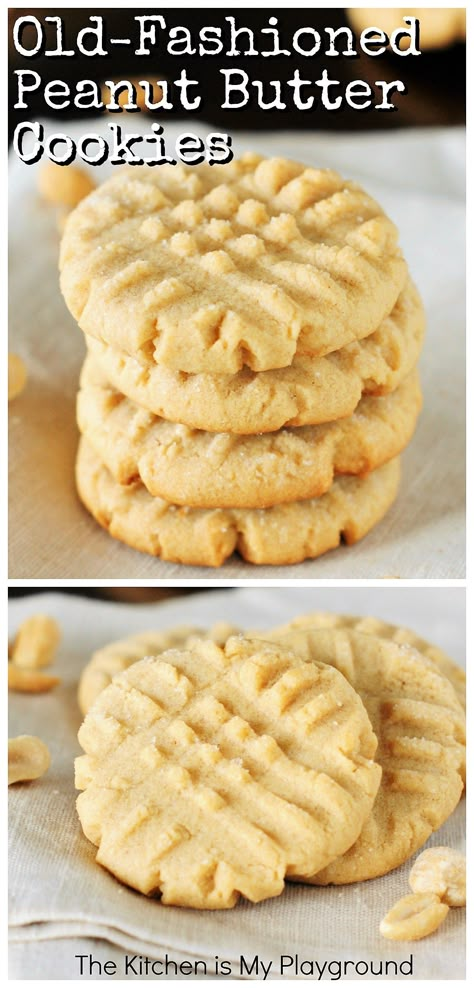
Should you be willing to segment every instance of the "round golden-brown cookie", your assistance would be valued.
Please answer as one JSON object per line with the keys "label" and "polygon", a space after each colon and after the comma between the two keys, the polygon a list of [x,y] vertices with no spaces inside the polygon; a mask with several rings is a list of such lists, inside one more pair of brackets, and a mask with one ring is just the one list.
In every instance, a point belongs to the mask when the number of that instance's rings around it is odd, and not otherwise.
{"label": "round golden-brown cookie", "polygon": [[328,490],[337,474],[367,474],[402,452],[412,437],[422,402],[418,375],[415,371],[390,396],[362,398],[353,415],[325,425],[301,427],[253,436],[198,431],[157,417],[136,405],[109,386],[99,367],[88,357],[83,368],[77,403],[77,419],[80,430],[117,482],[125,485],[140,480],[151,494],[175,504],[204,508],[222,507],[265,508],[286,502],[318,497]]}
{"label": "round golden-brown cookie", "polygon": [[76,803],[84,835],[98,847],[97,861],[124,882],[148,895],[161,895],[163,903],[209,909],[233,907],[241,895],[255,902],[282,893],[285,875],[309,877],[351,846],[372,808],[380,781],[380,767],[374,760],[376,740],[360,698],[340,673],[324,664],[306,663],[277,645],[233,637],[221,648],[210,641],[197,641],[187,650],[174,650],[139,661],[117,676],[95,701],[78,734],[85,755],[76,759],[76,788],[83,790]]}
{"label": "round golden-brown cookie", "polygon": [[236,550],[248,561],[259,564],[284,565],[315,557],[339,545],[342,537],[348,545],[358,541],[384,516],[396,497],[400,475],[399,459],[394,459],[365,477],[341,477],[336,479],[328,492],[319,498],[300,501],[265,509],[198,509],[174,506],[158,498],[153,498],[140,483],[124,487],[116,483],[87,442],[82,438],[79,447],[76,468],[76,481],[81,500],[98,522],[116,538],[135,548],[167,560],[192,565],[219,566]]}
{"label": "round golden-brown cookie", "polygon": [[459,700],[465,710],[466,704],[466,676],[464,670],[455,663],[442,649],[428,642],[411,630],[404,627],[400,627],[369,616],[363,617],[321,612],[315,612],[309,614],[298,616],[289,623],[271,630],[277,634],[284,634],[295,629],[315,628],[345,628],[358,632],[374,635],[379,638],[388,638],[400,644],[406,644],[413,647],[437,666],[439,670],[452,684]]}
{"label": "round golden-brown cookie", "polygon": [[238,633],[238,629],[225,622],[219,622],[207,630],[186,626],[157,631],[152,630],[138,633],[108,644],[95,651],[81,673],[78,689],[78,703],[81,711],[85,716],[97,697],[110,683],[116,674],[125,670],[132,664],[149,655],[157,656],[168,649],[181,646],[186,647],[197,638],[207,638],[220,644],[224,644],[227,638]]}
{"label": "round golden-brown cookie", "polygon": [[396,227],[363,189],[330,170],[314,168],[283,159],[267,159],[251,153],[225,166],[168,166],[122,170],[79,205],[66,224],[61,246],[61,286],[67,305],[84,332],[134,355],[143,348],[158,364],[189,373],[235,373],[245,366],[256,372],[290,365],[296,353],[326,354],[375,331],[391,311],[406,280],[407,266],[400,252]]}
{"label": "round golden-brown cookie", "polygon": [[177,373],[143,355],[134,357],[97,339],[86,338],[89,350],[101,367],[110,384],[140,406],[166,419],[207,431],[252,434],[274,431],[284,426],[314,425],[339,419],[352,413],[363,395],[378,395],[392,392],[413,369],[419,356],[423,339],[425,318],[422,304],[414,284],[409,280],[391,313],[371,336],[323,357],[297,355],[290,367],[257,373],[246,368],[234,375],[191,374]]}
{"label": "round golden-brown cookie", "polygon": [[302,628],[291,631],[273,631],[257,636],[272,640],[308,661],[326,662],[340,671],[357,691],[363,701],[378,739],[377,759],[382,767],[382,781],[372,812],[354,845],[313,879],[314,884],[342,884],[364,880],[384,874],[405,862],[452,813],[462,795],[465,760],[465,716],[452,685],[433,663],[412,646],[341,628],[319,629]]}

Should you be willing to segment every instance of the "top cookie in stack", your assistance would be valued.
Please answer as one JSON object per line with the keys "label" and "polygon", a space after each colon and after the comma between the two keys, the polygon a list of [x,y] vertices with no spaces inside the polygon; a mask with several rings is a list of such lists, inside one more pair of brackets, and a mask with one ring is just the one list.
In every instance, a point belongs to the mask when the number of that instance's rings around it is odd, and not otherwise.
{"label": "top cookie in stack", "polygon": [[252,562],[286,563],[317,555],[338,544],[342,533],[349,543],[361,537],[384,515],[395,495],[398,481],[398,455],[411,437],[421,403],[415,367],[425,327],[422,306],[399,248],[396,228],[370,196],[334,172],[250,154],[223,167],[165,167],[120,172],[82,202],[68,220],[61,248],[61,285],[68,306],[86,335],[89,351],[82,377],[77,417],[83,436],[77,463],[80,496],[98,520],[124,541],[164,558],[197,564],[218,565],[235,549]]}

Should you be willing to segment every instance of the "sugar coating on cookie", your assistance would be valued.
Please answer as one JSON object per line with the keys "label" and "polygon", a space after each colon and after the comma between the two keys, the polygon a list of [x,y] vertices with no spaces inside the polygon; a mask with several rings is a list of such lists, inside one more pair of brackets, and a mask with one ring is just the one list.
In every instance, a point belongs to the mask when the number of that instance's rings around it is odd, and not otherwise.
{"label": "sugar coating on cookie", "polygon": [[308,661],[326,662],[340,671],[354,687],[363,700],[379,742],[377,757],[382,767],[382,782],[372,811],[358,839],[345,855],[332,863],[312,880],[314,884],[341,884],[373,878],[397,867],[410,857],[447,818],[455,808],[462,794],[465,759],[465,717],[453,687],[434,665],[412,646],[341,628],[323,629],[300,628],[290,631],[264,632],[260,637],[276,641]]}
{"label": "sugar coating on cookie", "polygon": [[409,279],[390,314],[370,336],[322,357],[297,354],[289,367],[254,374],[248,367],[235,374],[182,374],[155,363],[152,353],[144,350],[132,356],[117,347],[88,336],[88,350],[112,386],[142,407],[166,419],[207,431],[252,434],[274,431],[286,426],[312,425],[337,420],[352,413],[363,395],[377,395],[389,393],[396,389],[413,370],[421,350],[425,324],[424,310],[416,287]]}
{"label": "sugar coating on cookie", "polygon": [[81,712],[85,715],[97,697],[110,683],[115,675],[148,655],[157,656],[173,647],[185,646],[199,638],[206,638],[219,643],[225,643],[228,637],[237,634],[239,629],[226,622],[217,622],[211,628],[206,630],[190,626],[180,626],[170,629],[157,631],[151,630],[138,633],[110,643],[96,650],[81,673],[78,689],[78,702]]}
{"label": "sugar coating on cookie", "polygon": [[319,498],[296,501],[264,509],[227,508],[202,509],[177,506],[151,495],[139,481],[126,487],[116,483],[91,446],[81,437],[76,464],[76,479],[79,496],[94,518],[114,537],[141,551],[172,561],[193,565],[220,566],[236,549],[247,561],[258,564],[285,565],[316,557],[340,544],[342,537],[347,544],[353,544],[366,535],[386,513],[396,497],[400,478],[400,463],[397,457],[366,476],[336,478],[328,491]]}
{"label": "sugar coating on cookie", "polygon": [[118,675],[96,700],[79,731],[79,740],[86,754],[76,760],[76,787],[83,790],[76,804],[85,836],[98,847],[97,861],[129,885],[148,895],[161,895],[163,903],[201,908],[229,908],[242,896],[256,902],[281,893],[286,875],[308,876],[325,865],[354,842],[372,806],[380,781],[380,768],[374,760],[376,740],[360,698],[339,672],[328,665],[304,662],[280,646],[231,637],[223,648],[210,641],[198,641],[188,650],[174,650],[142,660]]}
{"label": "sugar coating on cookie", "polygon": [[205,164],[191,168],[183,165],[121,170],[76,209],[66,224],[61,246],[61,287],[68,307],[84,332],[134,355],[145,346],[153,349],[154,361],[177,371],[234,374],[245,366],[256,372],[290,365],[296,353],[326,354],[375,331],[392,309],[408,275],[399,247],[397,229],[380,207],[362,188],[327,169],[319,169],[278,158],[266,159],[251,153],[221,168]]}
{"label": "sugar coating on cookie", "polygon": [[390,639],[400,644],[410,645],[436,665],[441,673],[450,681],[462,706],[466,708],[466,675],[463,669],[458,665],[440,648],[427,641],[410,629],[391,624],[370,616],[363,617],[321,612],[315,612],[296,617],[293,621],[272,630],[276,633],[285,633],[292,630],[302,628],[346,628],[354,631],[373,635],[377,637]]}
{"label": "sugar coating on cookie", "polygon": [[421,405],[421,393],[417,371],[413,372],[392,395],[363,398],[352,416],[325,425],[290,428],[254,436],[241,436],[230,433],[209,433],[166,421],[140,408],[110,385],[90,356],[83,367],[77,403],[78,427],[119,484],[129,484],[139,478],[151,495],[163,498],[171,503],[203,508],[226,507],[265,508],[291,501],[318,497],[328,490],[337,474],[366,474],[399,454],[412,437]]}

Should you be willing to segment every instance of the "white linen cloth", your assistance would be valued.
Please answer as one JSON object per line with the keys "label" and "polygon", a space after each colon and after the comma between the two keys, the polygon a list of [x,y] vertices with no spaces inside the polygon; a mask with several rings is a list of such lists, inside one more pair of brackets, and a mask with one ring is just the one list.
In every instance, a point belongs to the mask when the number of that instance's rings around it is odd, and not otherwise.
{"label": "white linen cloth", "polygon": [[[401,494],[385,519],[359,545],[337,549],[318,559],[287,567],[252,566],[235,555],[219,570],[166,563],[139,553],[111,539],[82,508],[74,491],[74,461],[78,438],[74,406],[79,372],[85,349],[82,335],[69,314],[59,291],[57,264],[59,237],[53,212],[37,195],[37,166],[26,166],[10,154],[11,247],[10,276],[10,348],[25,359],[30,377],[25,392],[10,406],[10,578],[43,579],[94,578],[174,580],[370,578],[464,578],[464,461],[465,318],[464,241],[464,130],[441,128],[375,134],[239,133],[233,142],[237,153],[250,148],[262,153],[291,157],[316,165],[334,168],[359,181],[378,199],[400,228],[402,246],[427,309],[428,331],[420,368],[426,404],[414,439],[404,455]],[[77,138],[86,125],[68,121],[60,126],[45,125],[46,131],[62,129]],[[185,124],[173,123],[165,127],[170,146]],[[87,129],[105,132],[104,120],[88,122]],[[92,170],[102,181],[112,167]],[[212,129],[193,123],[193,129],[202,136]],[[133,118],[128,130],[150,126]]]}
{"label": "white linen cloth", "polygon": [[[107,642],[146,628],[163,628],[183,623],[207,626],[217,620],[227,620],[243,627],[266,628],[315,609],[371,615],[412,628],[446,650],[461,667],[465,665],[465,595],[463,589],[382,588],[308,589],[297,588],[228,590],[202,593],[159,604],[127,605],[65,596],[54,592],[10,601],[10,636],[27,616],[41,611],[58,619],[63,635],[54,669],[62,677],[60,686],[44,695],[10,694],[10,736],[26,733],[39,735],[50,747],[53,762],[43,779],[10,787],[10,978],[15,979],[80,979],[76,954],[91,954],[99,960],[116,960],[118,978],[122,978],[125,954],[178,960],[205,959],[211,977],[215,955],[231,963],[234,976],[240,978],[239,956],[273,962],[272,976],[279,977],[279,956],[298,955],[300,960],[381,962],[390,959],[399,962],[413,956],[414,979],[463,979],[465,910],[453,908],[441,928],[432,936],[416,943],[394,943],[384,940],[377,931],[381,917],[399,897],[408,893],[409,862],[385,877],[351,886],[321,888],[289,884],[280,897],[255,905],[241,902],[234,910],[211,912],[166,907],[121,885],[94,861],[95,849],[83,836],[75,809],[73,758],[81,752],[76,737],[81,718],[76,701],[77,680],[92,651]],[[464,799],[446,823],[429,842],[464,849]],[[298,977],[293,970],[285,971],[288,978]]]}

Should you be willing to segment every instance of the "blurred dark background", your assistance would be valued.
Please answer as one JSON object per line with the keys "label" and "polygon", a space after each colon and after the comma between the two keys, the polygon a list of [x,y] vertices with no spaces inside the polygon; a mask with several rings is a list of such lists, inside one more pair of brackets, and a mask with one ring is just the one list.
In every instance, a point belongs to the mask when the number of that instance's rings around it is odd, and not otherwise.
{"label": "blurred dark background", "polygon": [[[257,32],[268,25],[269,16],[277,16],[283,46],[299,27],[310,26],[323,33],[324,26],[340,27],[349,23],[345,8],[255,10],[248,8],[217,10],[142,8],[125,9],[89,8],[9,9],[9,38],[10,72],[19,68],[35,70],[42,75],[43,85],[53,79],[62,79],[73,87],[79,79],[88,78],[101,83],[106,78],[176,78],[184,67],[189,77],[199,81],[204,105],[197,111],[184,114],[183,110],[155,111],[152,119],[163,124],[168,120],[185,116],[190,126],[193,117],[227,130],[284,128],[338,130],[367,130],[400,127],[463,124],[465,120],[466,44],[456,43],[441,49],[425,50],[418,56],[400,57],[388,51],[377,57],[360,56],[356,58],[316,56],[310,59],[297,55],[273,57],[226,58],[222,56],[167,56],[164,40],[158,56],[138,57],[133,54],[134,45],[112,47],[108,56],[55,58],[39,54],[33,58],[23,58],[15,52],[11,38],[13,21],[21,15],[34,14],[44,25],[46,35],[54,48],[55,29],[43,20],[47,14],[62,17],[65,25],[65,46],[73,48],[77,31],[88,24],[88,15],[103,15],[108,37],[138,37],[133,18],[141,14],[159,13],[165,16],[168,27],[184,25],[196,36],[200,27],[206,25],[225,26],[224,17],[236,16],[237,26],[248,26]],[[244,68],[252,77],[265,81],[290,78],[297,67],[304,79],[318,79],[326,67],[330,76],[346,84],[357,78],[367,81],[403,79],[408,93],[395,95],[396,112],[358,111],[343,107],[339,112],[317,108],[304,112],[293,109],[266,111],[254,107],[231,111],[221,110],[222,86],[217,87],[215,81],[219,68]],[[43,99],[39,91],[31,96],[28,111],[11,111],[9,117],[10,136],[18,122],[48,115]],[[79,110],[49,112],[58,122],[72,116],[78,120]],[[10,109],[17,90],[10,80]],[[113,115],[119,122],[134,115],[130,114]],[[97,111],[81,113],[85,120]],[[256,44],[263,43],[264,36],[257,35]],[[26,30],[23,42],[27,44],[28,34]]]}
{"label": "blurred dark background", "polygon": [[233,589],[234,588],[211,587],[199,587],[193,588],[179,587],[175,588],[103,587],[98,588],[90,587],[78,587],[70,588],[41,586],[35,587],[9,588],[8,596],[13,598],[41,593],[54,592],[83,596],[98,599],[106,599],[131,603],[144,603],[163,600],[209,590]]}

